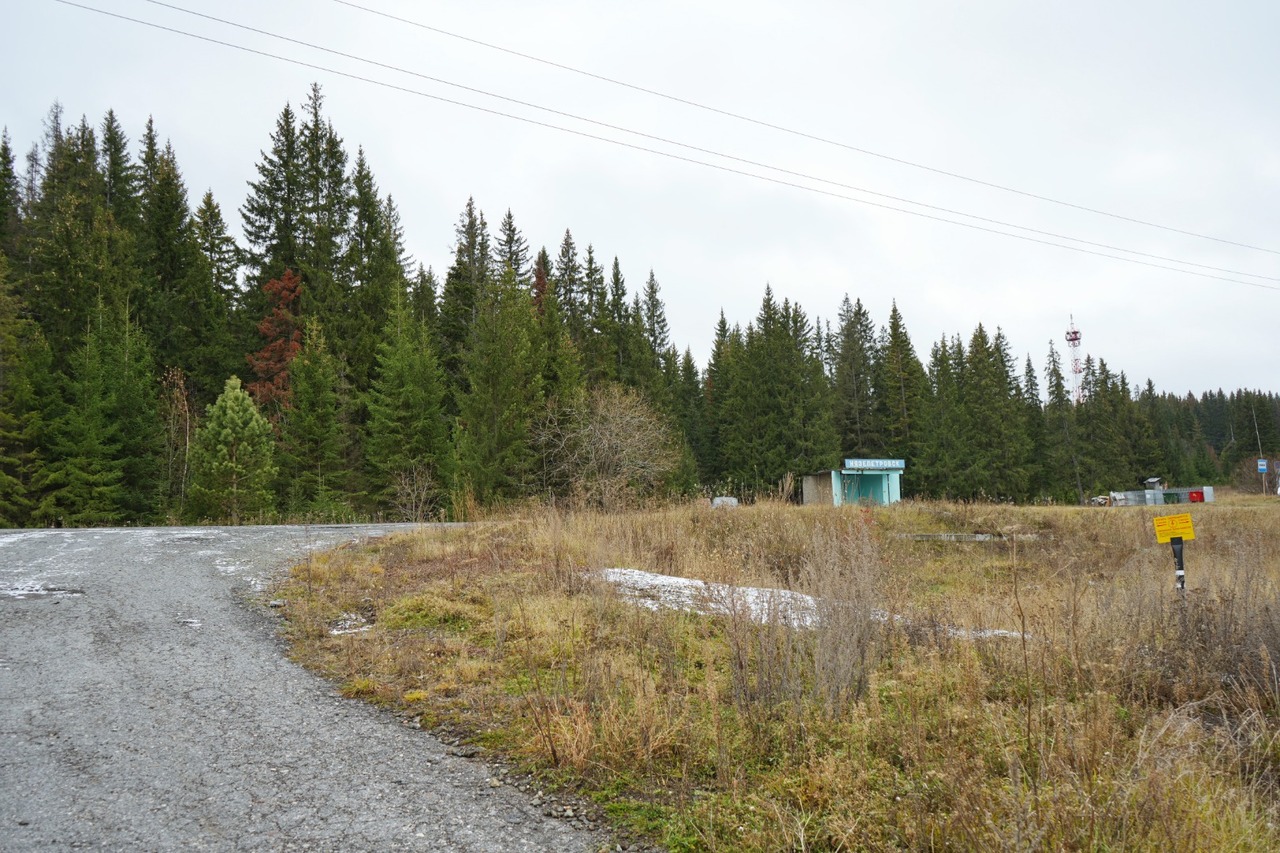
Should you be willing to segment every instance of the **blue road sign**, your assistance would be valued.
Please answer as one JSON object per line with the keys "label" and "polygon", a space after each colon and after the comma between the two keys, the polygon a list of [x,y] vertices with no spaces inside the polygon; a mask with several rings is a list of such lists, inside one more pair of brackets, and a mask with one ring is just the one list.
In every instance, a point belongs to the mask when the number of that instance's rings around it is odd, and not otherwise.
{"label": "blue road sign", "polygon": [[1259,458],[1257,461],[1259,473],[1267,473],[1268,468],[1267,465],[1267,460],[1263,458]]}

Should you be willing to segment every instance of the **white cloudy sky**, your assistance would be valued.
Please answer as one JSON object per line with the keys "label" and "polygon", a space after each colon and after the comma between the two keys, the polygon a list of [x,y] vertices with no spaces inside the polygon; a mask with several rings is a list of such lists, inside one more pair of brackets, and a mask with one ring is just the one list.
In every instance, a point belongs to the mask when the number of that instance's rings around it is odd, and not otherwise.
{"label": "white cloudy sky", "polygon": [[[654,269],[663,290],[675,342],[704,362],[719,311],[744,326],[754,316],[766,283],[814,315],[833,319],[843,293],[861,298],[881,325],[895,298],[922,358],[942,334],[968,336],[977,322],[1004,328],[1020,361],[1028,353],[1042,369],[1050,338],[1059,348],[1071,314],[1084,334],[1084,349],[1140,381],[1174,392],[1246,386],[1278,390],[1280,287],[1280,5],[1273,2],[926,2],[541,2],[425,2],[358,0],[358,4],[440,29],[854,147],[1044,196],[1257,248],[1241,248],[1047,203],[699,110],[325,0],[173,0],[173,5],[404,69],[409,75],[203,19],[144,0],[83,0],[84,5],[249,47],[269,56],[250,54],[46,0],[6,4],[0,116],[20,154],[36,139],[52,102],[97,124],[111,106],[135,142],[149,114],[174,146],[193,197],[210,187],[233,223],[281,106],[302,101],[312,80],[323,83],[327,112],[351,151],[363,144],[380,186],[396,196],[413,256],[443,273],[450,260],[453,225],[470,195],[495,225],[509,207],[532,244],[554,252],[566,227],[607,262],[616,255],[633,289]],[[432,95],[869,201],[843,184],[1110,246],[1224,269],[1239,284],[1103,258],[922,218],[648,153],[442,102]],[[762,164],[749,166],[414,77],[425,75]],[[336,71],[370,78],[414,93],[340,76]],[[285,57],[331,69],[304,68],[270,57]],[[789,178],[764,166],[810,175]]]}

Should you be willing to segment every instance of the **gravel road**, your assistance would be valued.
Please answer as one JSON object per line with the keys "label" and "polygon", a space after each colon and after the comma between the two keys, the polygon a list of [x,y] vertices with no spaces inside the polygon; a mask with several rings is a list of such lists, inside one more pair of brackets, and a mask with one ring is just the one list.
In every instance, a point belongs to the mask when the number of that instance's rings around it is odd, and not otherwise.
{"label": "gravel road", "polygon": [[338,696],[331,684],[285,660],[269,614],[248,600],[281,566],[313,549],[384,534],[399,526],[376,526],[61,530],[0,532],[0,849],[223,850],[598,850],[607,838],[551,818],[515,787],[492,782],[493,771],[481,763],[454,756],[436,738],[403,725],[394,716]]}

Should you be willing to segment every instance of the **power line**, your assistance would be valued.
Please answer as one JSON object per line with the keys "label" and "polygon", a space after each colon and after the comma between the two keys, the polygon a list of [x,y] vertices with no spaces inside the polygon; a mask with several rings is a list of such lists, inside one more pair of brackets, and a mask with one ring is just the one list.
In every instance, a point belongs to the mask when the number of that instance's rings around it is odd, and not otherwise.
{"label": "power line", "polygon": [[1280,286],[1247,281],[1110,254],[1080,247],[1015,233],[850,196],[810,186],[676,154],[549,123],[464,102],[313,63],[281,56],[230,42],[66,0],[53,0],[63,5],[91,12],[281,62],[392,90],[425,98],[479,112],[667,158],[779,185],[905,214],[1043,245],[1052,246],[1076,252],[1183,274],[1271,290],[1280,291]]}
{"label": "power line", "polygon": [[1266,253],[1280,255],[1280,251],[1182,229],[1071,202],[974,177],[868,149],[713,106],[504,47],[345,0],[331,0],[338,4],[401,23],[579,75],[719,115],[809,140],[1008,193],[1084,212],[1187,236]]}
{"label": "power line", "polygon": [[1279,277],[1208,265],[1089,240],[940,206],[792,170],[616,125],[418,72],[411,69],[349,53],[158,0],[145,0],[150,4],[278,40],[491,98],[684,149],[807,180],[955,216],[960,216],[1003,228],[1013,228],[1057,240],[1065,240],[1096,248],[1233,275],[1279,282]]}

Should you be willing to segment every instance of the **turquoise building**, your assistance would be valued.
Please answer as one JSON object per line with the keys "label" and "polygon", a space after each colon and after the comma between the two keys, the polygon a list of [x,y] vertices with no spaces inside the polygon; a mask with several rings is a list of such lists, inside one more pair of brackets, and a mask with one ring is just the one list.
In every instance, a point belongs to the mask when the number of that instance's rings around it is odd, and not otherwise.
{"label": "turquoise building", "polygon": [[886,505],[901,501],[901,482],[905,467],[905,461],[901,459],[844,459],[842,469],[820,472],[804,476],[802,483],[802,500],[805,505],[831,505],[838,506],[863,503]]}

